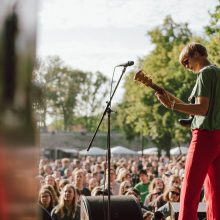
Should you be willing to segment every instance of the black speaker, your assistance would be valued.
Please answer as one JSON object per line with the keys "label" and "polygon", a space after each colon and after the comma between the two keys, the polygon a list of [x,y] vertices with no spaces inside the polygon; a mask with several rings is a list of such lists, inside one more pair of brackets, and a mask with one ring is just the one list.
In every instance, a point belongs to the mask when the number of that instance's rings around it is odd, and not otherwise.
{"label": "black speaker", "polygon": [[[128,196],[122,195],[124,196],[111,196],[110,198],[111,210],[110,214],[111,218],[110,220],[143,220],[143,217],[140,205],[135,199],[133,196]],[[81,203],[81,220],[107,220],[108,216],[108,196],[82,196]]]}
{"label": "black speaker", "polygon": [[[179,211],[180,203],[176,202],[173,202],[169,204],[171,212],[171,220],[178,220]],[[198,219],[201,220],[205,220],[206,218],[206,206],[204,202],[200,202],[198,208]]]}

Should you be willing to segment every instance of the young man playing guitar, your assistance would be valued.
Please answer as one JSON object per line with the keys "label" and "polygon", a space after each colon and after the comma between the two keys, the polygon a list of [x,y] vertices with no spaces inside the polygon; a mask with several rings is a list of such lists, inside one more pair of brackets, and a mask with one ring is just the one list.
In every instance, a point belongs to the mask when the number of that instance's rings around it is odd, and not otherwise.
{"label": "young man playing guitar", "polygon": [[194,89],[192,91],[191,97],[195,97],[195,104],[190,104],[183,102],[164,90],[155,92],[157,99],[167,108],[188,114],[194,116],[191,126],[192,132],[192,138],[187,156],[185,167],[185,172],[181,194],[180,203],[179,220],[197,220],[197,210],[200,198],[200,194],[203,184],[204,184],[207,215],[207,220],[220,220],[220,188],[218,182],[220,179],[220,96],[220,68],[210,63],[208,59],[208,54],[206,48],[202,45],[198,43],[189,43],[182,51],[179,58],[179,62],[187,69],[198,75],[197,78]]}

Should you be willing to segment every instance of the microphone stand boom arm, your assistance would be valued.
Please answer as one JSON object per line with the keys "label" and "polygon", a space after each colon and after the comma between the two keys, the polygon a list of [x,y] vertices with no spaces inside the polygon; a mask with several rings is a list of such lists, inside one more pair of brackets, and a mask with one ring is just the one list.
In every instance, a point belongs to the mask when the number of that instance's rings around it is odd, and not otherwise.
{"label": "microphone stand boom arm", "polygon": [[112,111],[110,107],[111,107],[111,102],[117,89],[120,82],[126,70],[126,67],[124,67],[120,77],[115,87],[115,89],[114,89],[109,101],[106,102],[107,104],[102,116],[100,121],[93,136],[89,145],[87,149],[87,151],[89,151],[92,144],[101,125],[104,118],[106,114],[107,113],[111,113],[111,111]]}

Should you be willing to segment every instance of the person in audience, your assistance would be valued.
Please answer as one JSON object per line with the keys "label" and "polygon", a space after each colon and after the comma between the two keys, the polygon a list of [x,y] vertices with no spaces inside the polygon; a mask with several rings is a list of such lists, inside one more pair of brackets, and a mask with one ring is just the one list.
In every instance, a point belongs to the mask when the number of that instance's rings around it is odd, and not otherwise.
{"label": "person in audience", "polygon": [[131,183],[128,181],[126,180],[124,181],[120,184],[119,195],[124,195],[127,191],[128,189],[132,187]]}
{"label": "person in audience", "polygon": [[169,203],[174,202],[179,202],[180,200],[180,189],[179,187],[171,186],[171,187],[168,194],[168,199],[169,201],[165,204],[157,209],[157,211],[160,211],[163,215],[166,218],[170,216],[171,216],[171,204]]}
{"label": "person in audience", "polygon": [[70,179],[68,180],[72,181],[72,169],[68,168],[67,167],[64,171],[64,175],[63,178],[66,179]]}
{"label": "person in audience", "polygon": [[61,161],[62,165],[61,169],[60,167],[61,176],[64,176],[64,173],[65,169],[69,168],[70,164],[70,159],[68,158],[63,158]]}
{"label": "person in audience", "polygon": [[46,189],[50,191],[52,196],[53,204],[53,206],[56,206],[58,203],[58,199],[59,197],[57,195],[56,191],[55,191],[53,186],[51,185],[43,185],[41,189],[41,190],[45,190]]}
{"label": "person in audience", "polygon": [[47,175],[45,178],[45,185],[49,185],[53,186],[54,189],[56,193],[57,197],[59,197],[59,190],[57,184],[57,182],[56,182],[54,177],[51,175]]}
{"label": "person in audience", "polygon": [[148,206],[150,207],[154,201],[155,201],[157,197],[161,195],[164,191],[165,187],[165,185],[162,179],[160,178],[154,178],[151,182],[149,186],[149,193],[145,199],[144,204],[144,205],[148,207]]}
{"label": "person in audience", "polygon": [[50,175],[54,174],[53,173],[52,167],[48,164],[47,164],[43,166],[43,172],[44,176]]}
{"label": "person in audience", "polygon": [[54,208],[54,204],[52,195],[51,191],[50,191],[47,189],[42,188],[39,193],[38,200],[38,204],[39,204],[50,214],[53,208]]}
{"label": "person in audience", "polygon": [[59,202],[57,206],[52,210],[51,215],[52,216],[53,220],[80,220],[80,208],[78,202],[78,198],[76,190],[72,184],[68,184],[66,185],[65,185],[61,193]]}
{"label": "person in audience", "polygon": [[163,206],[168,202],[179,202],[180,198],[180,190],[181,192],[180,188],[172,185],[173,186],[169,186],[169,188],[161,195],[157,198],[154,204],[155,210],[155,211],[159,210],[159,208]]}
{"label": "person in audience", "polygon": [[78,170],[75,172],[73,177],[74,181],[74,187],[79,190],[79,191],[81,195],[90,196],[91,194],[90,190],[88,188],[84,187],[84,179],[85,177],[84,172],[81,168],[80,170]]}
{"label": "person in audience", "polygon": [[[169,209],[168,202],[173,201],[179,201],[179,195],[177,195],[180,191],[175,193],[175,189],[168,193],[167,191],[171,186],[179,188],[181,185],[181,178],[177,175],[171,173],[178,169],[176,168],[181,167],[182,171],[180,172],[184,173],[184,157],[174,156],[169,160],[168,157],[163,156],[159,157],[155,156],[145,156],[138,158],[122,158],[118,160],[114,158],[111,163],[112,167],[110,170],[110,194],[123,196],[129,195],[133,195],[140,204],[143,213],[149,212],[149,216],[151,212],[159,211],[165,216],[169,216]],[[107,165],[105,158],[88,157],[81,160],[75,159],[76,164],[74,169],[73,168],[73,163],[70,164],[70,159],[66,158],[59,160],[63,164],[62,167],[66,166],[66,170],[73,170],[71,173],[71,180],[65,179],[65,176],[58,175],[57,178],[59,195],[63,191],[66,185],[72,184],[75,190],[75,194],[78,199],[78,207],[80,202],[80,195],[86,195],[97,196],[108,195],[108,183],[107,177],[108,169],[104,174],[103,170]],[[54,183],[56,172],[60,172],[58,168],[53,171],[52,175],[40,176],[36,178],[39,182],[39,198],[43,191],[49,191],[52,203],[48,211],[39,201],[37,204],[43,217],[45,213],[50,215],[51,206],[54,207],[58,205],[58,196],[54,188],[55,184]],[[43,166],[55,167],[55,161],[47,160],[47,163]],[[166,177],[167,181],[165,182],[160,178],[153,176],[157,176],[157,169],[159,173]],[[82,168],[81,164],[89,164],[91,173]],[[101,178],[106,174],[106,179],[101,181],[102,185],[99,185]],[[134,188],[133,181],[137,183],[137,177],[139,177],[139,183],[134,186],[138,188]],[[41,220],[48,220],[46,214]],[[149,180],[148,174],[152,175],[152,181]],[[142,201],[142,197],[146,197],[144,203]],[[115,172],[116,168],[118,172],[118,177]],[[87,176],[87,183],[85,186],[85,180]],[[146,217],[146,219],[155,218],[154,217]],[[116,176],[120,183],[116,181]],[[68,218],[72,219],[72,216],[66,218]],[[45,198],[45,203],[48,201]],[[40,188],[40,182],[42,186]],[[87,161],[84,163],[83,160]]]}
{"label": "person in audience", "polygon": [[133,161],[131,166],[130,170],[132,181],[132,186],[134,186],[139,182],[138,163],[137,161]]}
{"label": "person in audience", "polygon": [[140,171],[139,176],[140,182],[133,187],[138,190],[141,196],[141,201],[143,205],[145,200],[145,199],[149,192],[149,181],[146,170],[144,170],[144,169]]}
{"label": "person in audience", "polygon": [[58,189],[59,187],[59,192],[61,192],[65,185],[72,183],[67,179],[61,179],[59,182],[59,186]]}
{"label": "person in audience", "polygon": [[[115,170],[116,169],[112,168],[110,170],[110,189],[112,194],[115,195],[119,195],[120,184],[116,181],[116,175]],[[107,169],[106,174],[105,187],[102,188],[107,189],[108,189],[108,171]]]}
{"label": "person in audience", "polygon": [[129,188],[125,194],[125,195],[134,196],[134,197],[139,205],[140,205],[142,212],[142,213],[146,213],[144,212],[149,211],[147,207],[145,207],[141,201],[141,198],[140,193],[137,189],[133,188]]}
{"label": "person in audience", "polygon": [[89,180],[89,184],[88,188],[90,191],[91,193],[93,189],[97,186],[98,186],[98,182],[96,178],[92,178]]}

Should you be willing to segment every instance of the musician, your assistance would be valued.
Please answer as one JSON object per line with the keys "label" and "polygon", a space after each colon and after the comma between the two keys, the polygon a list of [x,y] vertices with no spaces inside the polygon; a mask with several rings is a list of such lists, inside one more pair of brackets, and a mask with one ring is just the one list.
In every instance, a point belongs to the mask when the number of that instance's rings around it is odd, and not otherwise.
{"label": "musician", "polygon": [[189,104],[182,101],[167,92],[159,93],[155,94],[158,99],[165,107],[194,116],[191,126],[192,132],[192,137],[185,165],[185,173],[181,192],[180,205],[179,220],[197,220],[197,211],[201,190],[204,183],[207,214],[207,220],[220,220],[220,188],[218,184],[220,177],[220,96],[220,69],[209,61],[207,51],[205,47],[198,43],[191,43],[184,47],[179,57],[179,62],[187,69],[197,75],[197,78],[194,89],[192,91],[191,97],[195,96],[195,104]]}

